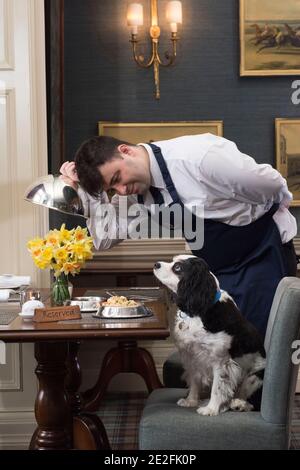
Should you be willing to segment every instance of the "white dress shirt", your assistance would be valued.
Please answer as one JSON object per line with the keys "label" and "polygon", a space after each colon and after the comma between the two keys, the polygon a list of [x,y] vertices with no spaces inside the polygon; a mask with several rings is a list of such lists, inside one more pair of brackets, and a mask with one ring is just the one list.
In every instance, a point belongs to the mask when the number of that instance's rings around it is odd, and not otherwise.
{"label": "white dress shirt", "polygon": [[[204,209],[204,217],[235,226],[247,225],[263,215],[276,203],[280,204],[278,211],[274,214],[273,218],[278,227],[283,243],[289,242],[297,233],[296,220],[288,210],[289,204],[293,198],[287,187],[286,181],[277,170],[273,169],[270,164],[257,164],[254,159],[238,150],[236,144],[224,138],[207,133],[154,142],[160,148],[175,187],[183,204],[190,206],[202,205]],[[120,241],[107,232],[103,233],[101,221],[96,215],[99,204],[109,201],[107,195],[103,193],[100,200],[93,199],[81,190],[80,194],[87,208],[88,203],[91,216],[87,223],[97,249],[106,249]],[[151,185],[160,188],[166,206],[173,202],[165,184],[157,162],[150,146],[146,144],[138,144],[144,146],[150,157]],[[153,203],[152,194],[148,191],[144,196],[145,209],[151,209]],[[112,203],[117,211],[121,200],[124,196],[113,196]],[[116,227],[114,216],[105,220],[113,232]],[[119,223],[125,231],[130,219],[122,218]],[[128,198],[128,206],[138,200],[135,195]],[[147,210],[143,215],[147,218]]]}

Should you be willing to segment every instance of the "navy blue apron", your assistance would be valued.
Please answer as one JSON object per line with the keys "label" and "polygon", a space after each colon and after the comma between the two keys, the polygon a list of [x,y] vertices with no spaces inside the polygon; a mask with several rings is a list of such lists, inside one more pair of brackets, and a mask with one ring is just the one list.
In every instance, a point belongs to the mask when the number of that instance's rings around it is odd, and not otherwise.
{"label": "navy blue apron", "polygon": [[[208,264],[211,270],[219,280],[221,289],[226,290],[233,298],[243,314],[260,332],[264,337],[271,306],[278,283],[284,276],[291,275],[278,228],[273,219],[273,214],[278,210],[278,205],[274,204],[268,212],[256,221],[244,226],[233,226],[209,219],[204,219],[204,245],[202,249],[193,252],[193,254],[204,259]],[[172,204],[176,203],[184,206],[179,197],[159,147],[149,143],[153,151],[168,191],[172,198]],[[163,204],[163,197],[157,188],[150,188],[155,204]],[[139,196],[138,201],[143,204],[143,198]]]}

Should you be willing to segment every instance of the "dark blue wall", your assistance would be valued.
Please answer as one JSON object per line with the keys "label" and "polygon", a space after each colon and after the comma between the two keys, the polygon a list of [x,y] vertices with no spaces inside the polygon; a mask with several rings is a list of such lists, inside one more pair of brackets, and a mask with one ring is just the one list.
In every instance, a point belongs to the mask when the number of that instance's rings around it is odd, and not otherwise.
{"label": "dark blue wall", "polygon": [[[137,122],[220,119],[224,121],[224,137],[235,141],[242,151],[252,156],[259,162],[275,163],[275,141],[274,118],[279,117],[299,117],[300,107],[291,104],[291,84],[295,77],[239,77],[239,27],[238,0],[182,0],[184,25],[178,50],[178,61],[173,68],[161,69],[161,101],[155,100],[153,94],[154,85],[152,71],[138,68],[132,59],[126,17],[127,0],[65,0],[65,137],[66,159],[72,159],[76,149],[83,140],[97,133],[97,121],[104,120]],[[164,32],[159,50],[164,51],[168,48],[168,29],[164,17],[166,0],[159,0],[160,23]],[[149,0],[144,0],[144,24],[148,21]],[[300,216],[300,211],[293,209],[295,213]],[[147,28],[143,27],[144,39]]]}

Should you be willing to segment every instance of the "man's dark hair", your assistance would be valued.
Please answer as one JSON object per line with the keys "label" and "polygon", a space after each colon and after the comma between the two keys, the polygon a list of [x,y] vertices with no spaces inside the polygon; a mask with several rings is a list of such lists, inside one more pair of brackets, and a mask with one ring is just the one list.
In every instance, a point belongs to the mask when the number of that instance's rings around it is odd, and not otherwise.
{"label": "man's dark hair", "polygon": [[111,160],[120,156],[118,149],[117,149],[120,144],[134,145],[109,136],[95,136],[84,142],[81,145],[77,151],[75,157],[75,163],[78,177],[80,182],[80,186],[93,197],[98,198],[103,190],[103,180],[98,170],[99,165],[101,165]]}

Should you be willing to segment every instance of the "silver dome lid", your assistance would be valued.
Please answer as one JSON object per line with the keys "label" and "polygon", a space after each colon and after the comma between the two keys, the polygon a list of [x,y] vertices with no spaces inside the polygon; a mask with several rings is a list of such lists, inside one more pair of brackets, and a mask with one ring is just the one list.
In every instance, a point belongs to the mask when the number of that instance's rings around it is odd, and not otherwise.
{"label": "silver dome lid", "polygon": [[84,214],[84,209],[82,201],[76,190],[65,182],[61,177],[61,175],[51,175],[51,174],[39,178],[27,188],[23,198],[29,202],[47,207],[47,208],[56,210],[63,213],[79,216],[87,218]]}

